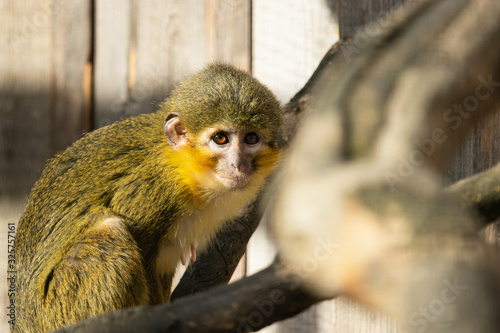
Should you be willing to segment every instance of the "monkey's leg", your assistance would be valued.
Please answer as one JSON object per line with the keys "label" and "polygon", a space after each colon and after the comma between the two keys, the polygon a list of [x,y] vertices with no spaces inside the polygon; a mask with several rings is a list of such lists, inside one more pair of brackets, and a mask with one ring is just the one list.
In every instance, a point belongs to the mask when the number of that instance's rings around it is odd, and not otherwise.
{"label": "monkey's leg", "polygon": [[134,240],[121,219],[116,217],[105,219],[90,229],[77,240],[74,244],[61,258],[45,279],[44,292],[42,302],[44,329],[51,329],[63,326],[111,310],[139,305],[148,303],[148,290],[146,277],[139,250]]}

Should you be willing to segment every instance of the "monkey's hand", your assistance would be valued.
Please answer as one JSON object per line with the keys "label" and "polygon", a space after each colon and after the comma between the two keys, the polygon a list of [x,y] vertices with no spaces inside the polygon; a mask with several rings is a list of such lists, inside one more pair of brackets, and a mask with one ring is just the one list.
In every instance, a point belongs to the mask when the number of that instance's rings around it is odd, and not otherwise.
{"label": "monkey's hand", "polygon": [[196,248],[197,250],[196,244],[191,244],[189,249],[185,250],[186,249],[181,249],[181,253],[180,257],[182,265],[186,266],[188,261],[188,256],[190,257],[192,262],[195,262],[197,257]]}

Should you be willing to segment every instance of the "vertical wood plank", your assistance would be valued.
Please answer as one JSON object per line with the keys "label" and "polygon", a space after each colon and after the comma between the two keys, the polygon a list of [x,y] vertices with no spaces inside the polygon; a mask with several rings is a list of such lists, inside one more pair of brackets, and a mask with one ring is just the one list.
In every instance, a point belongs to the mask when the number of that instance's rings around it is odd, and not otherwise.
{"label": "vertical wood plank", "polygon": [[250,71],[251,47],[250,42],[251,35],[250,31],[251,21],[250,0],[206,0],[206,27],[208,43],[208,56],[211,61],[217,61],[228,62],[246,71]]}
{"label": "vertical wood plank", "polygon": [[[5,249],[1,257],[0,265],[6,268],[7,244],[7,223],[18,221],[24,207],[25,199],[48,159],[58,150],[63,149],[80,135],[84,128],[84,111],[88,102],[84,92],[84,75],[90,48],[89,40],[90,32],[90,0],[71,0],[19,1],[0,0],[0,179],[0,245]],[[7,304],[6,271],[2,270],[0,274],[1,281],[0,304],[5,310]],[[0,332],[8,332],[7,318],[0,322]]]}
{"label": "vertical wood plank", "polygon": [[136,10],[137,17],[135,49],[136,61],[134,69],[135,73],[135,81],[131,83],[131,97],[126,110],[131,114],[150,112],[156,110],[173,86],[187,74],[199,69],[208,61],[208,52],[205,25],[205,3],[191,0],[185,1],[174,0],[170,1],[146,0],[137,3]]}
{"label": "vertical wood plank", "polygon": [[96,0],[95,5],[95,47],[94,70],[94,127],[101,127],[112,123],[127,116],[121,106],[125,103],[128,97],[129,61],[131,61],[130,46],[131,18],[131,0]]}
{"label": "vertical wood plank", "polygon": [[[334,43],[338,39],[336,18],[324,0],[301,0],[297,1],[277,0],[272,1],[260,0],[253,0],[252,5],[252,74],[274,91],[280,100],[285,103],[305,84],[326,52]],[[247,253],[247,265],[248,273],[252,274],[268,265],[274,259],[275,249],[267,230],[265,218],[250,241]],[[317,332],[317,318],[318,314],[314,308],[296,317],[261,330],[263,332]]]}
{"label": "vertical wood plank", "polygon": [[53,13],[52,46],[52,53],[53,89],[54,93],[53,98],[50,136],[52,141],[51,148],[52,152],[63,150],[81,136],[85,129],[86,115],[86,110],[91,102],[89,98],[85,93],[86,76],[92,49],[91,40],[91,0],[65,1],[56,1]]}

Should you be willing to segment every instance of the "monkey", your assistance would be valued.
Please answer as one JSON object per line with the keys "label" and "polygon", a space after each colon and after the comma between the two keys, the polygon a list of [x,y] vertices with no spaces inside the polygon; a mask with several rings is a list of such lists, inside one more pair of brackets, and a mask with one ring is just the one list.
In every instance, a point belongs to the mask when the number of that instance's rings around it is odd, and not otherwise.
{"label": "monkey", "polygon": [[17,270],[16,320],[12,332],[47,332],[105,312],[128,307],[169,303],[172,280],[178,264],[196,260],[197,253],[207,247],[214,236],[227,222],[238,215],[256,196],[277,164],[282,150],[277,143],[277,137],[282,121],[282,109],[276,96],[264,85],[247,73],[228,64],[213,63],[186,79],[175,88],[156,112],[130,117],[86,134],[64,151],[50,159],[28,197],[27,204],[19,222],[15,243]]}

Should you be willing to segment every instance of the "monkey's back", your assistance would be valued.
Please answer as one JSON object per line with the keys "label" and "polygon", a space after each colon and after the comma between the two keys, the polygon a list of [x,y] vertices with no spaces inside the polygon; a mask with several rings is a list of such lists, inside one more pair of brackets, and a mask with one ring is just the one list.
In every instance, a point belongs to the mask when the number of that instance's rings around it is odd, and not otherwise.
{"label": "monkey's back", "polygon": [[[87,134],[66,150],[49,161],[41,177],[35,185],[28,200],[27,206],[20,220],[15,244],[18,274],[16,304],[19,318],[25,321],[36,314],[36,308],[40,306],[47,288],[44,284],[61,255],[68,251],[75,238],[108,214],[121,217],[127,222],[128,229],[141,248],[144,260],[153,260],[159,237],[175,222],[178,202],[173,198],[176,189],[166,187],[166,182],[172,175],[173,170],[168,163],[168,153],[170,149],[163,136],[163,115],[156,113],[129,118]],[[145,226],[149,228],[147,235],[139,230]]]}

